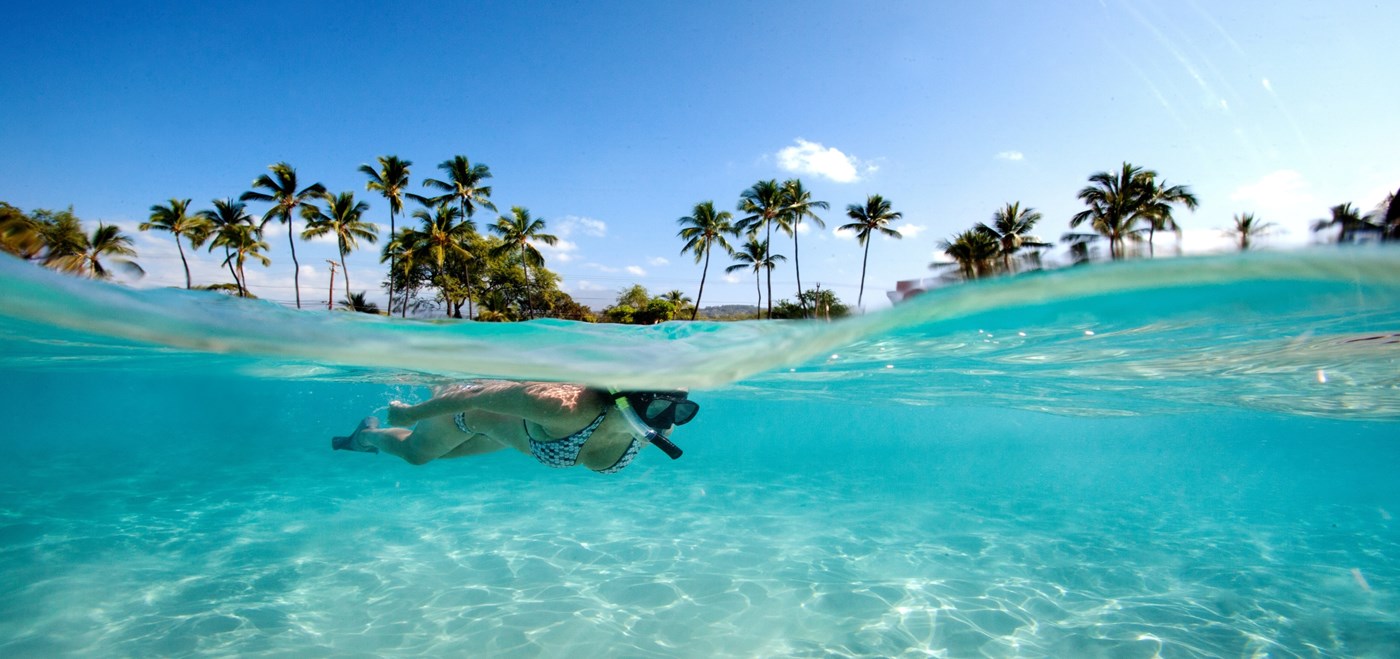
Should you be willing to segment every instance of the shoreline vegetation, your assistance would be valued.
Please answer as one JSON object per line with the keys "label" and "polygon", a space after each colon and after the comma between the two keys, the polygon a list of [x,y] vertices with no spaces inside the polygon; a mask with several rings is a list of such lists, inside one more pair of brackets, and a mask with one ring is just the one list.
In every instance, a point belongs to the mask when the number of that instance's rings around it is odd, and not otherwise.
{"label": "shoreline vegetation", "polygon": [[[401,316],[465,318],[497,322],[544,318],[648,325],[669,320],[829,319],[853,313],[853,309],[819,284],[803,289],[798,235],[803,221],[824,229],[829,202],[815,200],[799,179],[759,181],[741,193],[734,212],[718,210],[712,200],[696,203],[689,214],[676,219],[682,255],[691,254],[703,270],[693,299],[681,289],[654,296],[639,284],[621,289],[615,303],[598,312],[578,303],[559,287],[560,276],[549,270],[535,244],[555,245],[546,219],[533,217],[526,206],[514,206],[502,214],[491,200],[490,167],[459,155],[437,165],[441,178],[424,178],[419,185],[437,195],[410,193],[412,162],[390,155],[358,168],[367,177],[366,190],[382,197],[388,204],[388,231],[368,220],[371,204],[349,191],[332,193],[319,183],[304,184],[290,163],[274,163],[236,198],[213,199],[208,209],[191,210],[192,199],[173,198],[154,205],[138,230],[166,232],[175,242],[185,274],[185,286],[248,298],[247,265],[272,266],[264,231],[271,221],[289,225],[298,215],[306,224],[299,236],[288,231],[297,308],[341,309]],[[1186,185],[1171,185],[1156,172],[1124,162],[1118,170],[1095,172],[1076,196],[1086,208],[1068,219],[1069,231],[1059,236],[1073,265],[1101,259],[1104,244],[1109,259],[1152,258],[1156,232],[1182,233],[1174,214],[1179,208],[1194,211],[1200,202]],[[90,233],[72,209],[25,211],[0,200],[0,250],[27,261],[73,275],[108,280],[116,274],[144,276],[131,236],[101,220]],[[990,219],[936,243],[953,260],[930,263],[939,285],[1042,269],[1044,252],[1055,245],[1032,233],[1045,218],[1033,208],[1013,200],[995,211]],[[1335,243],[1400,240],[1399,190],[1365,213],[1348,202],[1334,206],[1310,228],[1316,235],[1335,231]],[[854,233],[861,251],[861,281],[855,309],[861,309],[872,238],[902,239],[896,224],[904,215],[879,194],[845,207],[846,222],[837,229]],[[302,301],[296,241],[334,235],[340,259],[327,261],[332,273],[326,302]],[[700,308],[714,256],[729,260],[724,271],[753,273],[757,304]],[[385,268],[378,286],[388,294],[388,308],[381,311],[364,290],[355,291],[344,256],[386,238],[379,255]],[[231,281],[194,285],[184,245],[220,254]],[[1233,216],[1234,226],[1224,231],[1242,252],[1278,228],[1275,224],[1246,211]],[[774,298],[772,271],[788,261],[788,247],[797,283],[795,301]],[[497,215],[482,231],[476,217],[485,210]],[[266,205],[260,218],[250,214],[247,202]],[[404,218],[405,199],[417,206]],[[337,273],[343,286],[337,305]]]}

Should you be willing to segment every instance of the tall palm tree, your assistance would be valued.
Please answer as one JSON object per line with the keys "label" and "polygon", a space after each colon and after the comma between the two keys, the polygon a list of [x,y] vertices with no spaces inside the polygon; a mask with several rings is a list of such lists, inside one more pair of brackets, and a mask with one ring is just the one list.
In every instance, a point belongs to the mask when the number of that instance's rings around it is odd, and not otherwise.
{"label": "tall palm tree", "polygon": [[[496,257],[516,249],[520,251],[521,260],[527,291],[530,284],[528,269],[530,263],[542,268],[543,256],[530,242],[535,241],[552,246],[557,243],[557,237],[543,232],[547,223],[543,218],[531,219],[528,209],[518,206],[513,206],[509,217],[503,215],[489,229],[503,240],[503,244],[491,253]],[[527,292],[526,296],[529,317],[533,317],[533,309]]]}
{"label": "tall palm tree", "polygon": [[1250,248],[1252,239],[1268,235],[1277,225],[1270,222],[1264,222],[1256,219],[1253,213],[1243,213],[1234,215],[1233,219],[1235,226],[1225,232],[1227,236],[1231,236],[1237,241],[1240,251],[1245,251]]}
{"label": "tall palm tree", "polygon": [[131,259],[137,255],[131,238],[122,233],[118,227],[99,223],[98,227],[91,235],[79,234],[81,238],[78,251],[55,258],[48,264],[61,271],[103,280],[112,278],[114,267],[138,276],[144,275],[144,270]]}
{"label": "tall palm tree", "polygon": [[1395,240],[1400,239],[1400,196],[1400,189],[1396,192],[1389,194],[1377,210],[1377,214],[1380,219],[1379,224],[1382,228],[1384,240]]}
{"label": "tall palm tree", "polygon": [[[475,256],[465,247],[475,230],[470,220],[463,220],[461,210],[443,201],[431,213],[426,209],[417,210],[411,215],[422,223],[418,229],[406,229],[399,235],[402,247],[400,268],[409,268],[421,264],[429,266],[435,280],[442,275],[446,260],[449,255],[455,255],[469,262]],[[448,314],[452,316],[452,305],[449,300]]]}
{"label": "tall palm tree", "polygon": [[800,179],[791,179],[783,182],[785,212],[788,218],[787,222],[794,245],[794,265],[797,282],[797,298],[804,317],[806,316],[806,299],[803,295],[800,273],[800,261],[798,243],[798,230],[803,218],[808,218],[820,228],[825,228],[825,222],[815,213],[815,209],[829,209],[828,202],[812,200],[810,191],[804,188]]}
{"label": "tall palm tree", "polygon": [[686,242],[681,251],[682,255],[688,251],[693,254],[697,263],[703,259],[702,277],[695,305],[692,310],[692,321],[696,319],[706,280],[711,253],[716,245],[727,254],[733,254],[734,250],[726,239],[726,235],[737,235],[737,230],[731,222],[733,217],[728,211],[717,212],[712,201],[705,201],[695,205],[690,216],[680,217],[677,221],[682,227],[677,235]]}
{"label": "tall palm tree", "polygon": [[1042,219],[1041,214],[1034,209],[1029,207],[1022,209],[1018,201],[1008,204],[994,213],[992,224],[979,223],[975,230],[992,238],[998,243],[1005,270],[1009,275],[1012,271],[1011,257],[1023,247],[1041,247],[1049,245],[1037,237],[1029,234],[1036,223]]}
{"label": "tall palm tree", "polygon": [[[747,214],[736,223],[736,229],[747,233],[753,239],[761,229],[764,233],[763,247],[767,248],[771,240],[772,224],[779,223],[782,229],[789,230],[785,210],[786,197],[783,187],[778,184],[774,178],[757,182],[741,194],[738,211]],[[772,293],[771,278],[772,267],[768,271],[768,313],[771,318]]]}
{"label": "tall palm tree", "polygon": [[140,231],[156,230],[169,232],[174,236],[185,273],[187,290],[192,288],[191,276],[186,256],[183,250],[182,239],[189,240],[193,248],[198,249],[207,240],[212,226],[204,217],[198,214],[190,215],[189,210],[190,199],[179,199],[171,198],[167,205],[154,205],[150,207],[151,214],[148,221],[141,223],[138,227]]}
{"label": "tall palm tree", "polygon": [[321,197],[326,205],[325,211],[316,205],[305,204],[300,212],[307,225],[301,236],[305,240],[331,234],[336,236],[342,271],[347,294],[351,291],[346,264],[344,257],[358,247],[358,241],[362,239],[372,244],[378,241],[378,226],[362,219],[369,208],[369,204],[355,200],[352,192],[344,192],[337,195],[325,193]]}
{"label": "tall palm tree", "polygon": [[1180,243],[1181,229],[1174,220],[1171,206],[1179,204],[1194,212],[1199,204],[1197,197],[1184,185],[1168,186],[1165,181],[1158,183],[1155,172],[1148,170],[1148,179],[1140,207],[1136,211],[1136,215],[1148,223],[1148,237],[1149,257],[1155,256],[1154,239],[1156,230],[1172,230]]}
{"label": "tall palm tree", "polygon": [[[369,180],[366,185],[367,190],[380,192],[390,203],[390,237],[394,236],[397,232],[395,220],[396,214],[402,212],[405,189],[409,184],[411,161],[401,159],[394,155],[378,157],[379,169],[374,168],[367,164],[361,165],[360,171],[368,176]],[[388,307],[393,310],[394,296],[393,280],[391,276],[388,294]],[[389,268],[394,269],[395,259],[391,255]]]}
{"label": "tall palm tree", "polygon": [[[423,183],[424,187],[432,188],[445,192],[441,196],[433,198],[432,202],[456,200],[459,204],[463,219],[470,220],[478,205],[494,212],[496,208],[489,199],[492,191],[492,187],[482,185],[483,181],[492,177],[488,166],[481,163],[471,164],[467,157],[459,155],[438,165],[438,169],[443,170],[447,175],[447,180],[425,179]],[[470,285],[470,269],[468,269],[467,286],[468,317],[473,315]],[[426,205],[437,205],[424,200],[420,199]]]}
{"label": "tall palm tree", "polygon": [[[231,258],[234,248],[247,240],[242,235],[242,227],[246,226],[253,230],[250,234],[256,234],[255,220],[247,213],[245,204],[228,199],[216,199],[212,201],[214,208],[200,211],[199,215],[209,226],[212,232],[211,251],[217,247],[223,247],[225,255],[224,265],[228,267],[239,290],[240,297],[247,297],[246,286],[241,273]],[[260,236],[255,236],[256,241],[261,243]],[[262,259],[267,258],[259,254]]]}
{"label": "tall palm tree", "polygon": [[297,309],[301,308],[299,281],[299,265],[295,250],[295,233],[292,227],[293,215],[296,208],[311,199],[325,194],[325,187],[318,182],[298,190],[298,177],[295,169],[286,162],[280,162],[268,167],[273,175],[263,174],[252,182],[253,189],[240,195],[240,201],[256,201],[273,203],[272,208],[265,214],[259,228],[260,232],[271,218],[276,218],[281,222],[288,225],[288,240],[294,267],[294,286]]}
{"label": "tall palm tree", "polygon": [[1330,210],[1330,218],[1316,221],[1312,227],[1315,232],[1324,230],[1330,227],[1339,227],[1337,243],[1354,242],[1357,233],[1370,226],[1362,217],[1358,209],[1353,208],[1350,202],[1333,206]]}
{"label": "tall palm tree", "polygon": [[863,290],[868,260],[870,237],[875,231],[892,238],[899,239],[903,237],[898,231],[888,227],[889,223],[902,218],[902,213],[892,210],[891,202],[880,195],[869,195],[864,206],[853,204],[847,206],[847,216],[855,221],[839,227],[839,230],[855,231],[859,243],[864,246],[861,281],[858,297],[858,307],[862,307],[863,299]]}
{"label": "tall palm tree", "polygon": [[[956,263],[963,277],[968,280],[976,279],[990,273],[993,269],[994,260],[1002,253],[1002,243],[991,233],[980,230],[980,226],[956,235],[950,240],[939,241],[939,245]],[[947,264],[934,263],[931,267]]]}
{"label": "tall palm tree", "polygon": [[1087,221],[1094,230],[1109,239],[1111,257],[1116,260],[1123,257],[1123,244],[1126,239],[1137,237],[1143,231],[1136,226],[1156,173],[1124,162],[1119,173],[1097,172],[1089,177],[1091,184],[1082,189],[1076,196],[1090,207],[1076,214],[1069,223],[1072,229]]}
{"label": "tall palm tree", "polygon": [[741,250],[731,252],[736,263],[727,267],[726,273],[744,269],[752,269],[756,276],[756,292],[758,296],[756,319],[762,319],[762,312],[763,298],[761,284],[761,273],[765,269],[771,273],[777,262],[785,260],[784,256],[770,253],[766,240],[761,242],[754,238],[750,238]]}

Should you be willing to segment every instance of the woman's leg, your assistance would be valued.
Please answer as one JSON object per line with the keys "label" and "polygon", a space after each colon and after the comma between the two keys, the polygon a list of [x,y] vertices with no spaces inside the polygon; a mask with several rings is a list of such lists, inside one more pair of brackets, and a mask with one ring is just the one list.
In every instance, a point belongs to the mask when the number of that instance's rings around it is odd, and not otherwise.
{"label": "woman's leg", "polygon": [[496,435],[507,434],[514,427],[522,429],[514,431],[523,435],[522,421],[518,418],[481,411],[466,412],[467,427],[473,431],[469,434],[459,429],[453,416],[436,416],[419,421],[412,431],[402,428],[371,428],[360,431],[362,440],[386,453],[397,456],[414,465],[421,465],[436,459],[477,455],[496,451],[515,444],[510,437],[501,442]]}

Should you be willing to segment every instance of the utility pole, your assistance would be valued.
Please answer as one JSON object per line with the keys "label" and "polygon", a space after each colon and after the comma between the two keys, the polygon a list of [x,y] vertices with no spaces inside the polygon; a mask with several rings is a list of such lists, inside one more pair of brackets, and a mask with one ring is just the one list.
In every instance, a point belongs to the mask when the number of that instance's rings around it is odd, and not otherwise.
{"label": "utility pole", "polygon": [[333,310],[334,298],[334,289],[336,270],[338,264],[335,260],[327,259],[326,261],[330,267],[330,282],[328,302],[328,310]]}

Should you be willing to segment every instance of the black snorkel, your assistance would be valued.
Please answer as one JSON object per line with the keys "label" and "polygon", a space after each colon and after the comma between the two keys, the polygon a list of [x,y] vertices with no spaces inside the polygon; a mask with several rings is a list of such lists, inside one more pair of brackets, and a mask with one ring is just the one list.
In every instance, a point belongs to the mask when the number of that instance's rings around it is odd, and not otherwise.
{"label": "black snorkel", "polygon": [[684,453],[681,449],[658,431],[645,423],[633,407],[626,394],[614,389],[609,389],[617,407],[622,413],[622,417],[628,424],[634,437],[644,440],[656,446],[672,459],[678,459]]}

